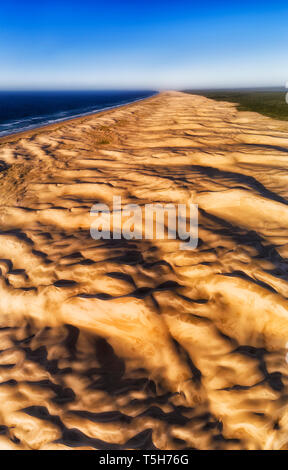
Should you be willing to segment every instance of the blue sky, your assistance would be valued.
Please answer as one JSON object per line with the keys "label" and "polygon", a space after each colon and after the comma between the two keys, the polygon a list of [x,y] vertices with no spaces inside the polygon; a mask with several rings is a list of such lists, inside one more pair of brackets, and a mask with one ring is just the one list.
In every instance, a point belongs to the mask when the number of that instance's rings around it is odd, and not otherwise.
{"label": "blue sky", "polygon": [[205,1],[198,2],[177,0],[156,1],[64,0],[37,1],[11,0],[1,4],[0,21],[0,88],[36,89],[55,88],[115,88],[129,88],[178,89],[185,88],[283,85],[288,79],[288,5],[287,1]]}

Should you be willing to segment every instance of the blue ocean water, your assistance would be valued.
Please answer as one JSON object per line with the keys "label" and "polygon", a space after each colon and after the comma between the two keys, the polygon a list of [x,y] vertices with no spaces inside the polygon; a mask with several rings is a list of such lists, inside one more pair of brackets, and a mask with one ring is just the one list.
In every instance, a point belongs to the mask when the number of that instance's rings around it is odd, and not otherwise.
{"label": "blue ocean water", "polygon": [[155,91],[140,90],[136,91],[104,91],[0,91],[0,136],[3,136],[18,132],[43,126],[44,125],[96,112],[142,99],[154,95]]}

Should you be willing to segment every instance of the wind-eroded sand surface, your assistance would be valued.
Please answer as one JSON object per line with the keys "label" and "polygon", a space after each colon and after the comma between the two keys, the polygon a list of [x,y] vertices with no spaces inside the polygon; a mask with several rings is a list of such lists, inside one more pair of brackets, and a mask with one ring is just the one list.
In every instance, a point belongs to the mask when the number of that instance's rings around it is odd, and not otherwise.
{"label": "wind-eroded sand surface", "polygon": [[[288,332],[288,124],[253,113],[237,112],[234,105],[178,92],[167,92],[140,102],[107,112],[1,140],[0,279],[0,447],[6,449],[152,449],[288,449],[288,365],[286,361]],[[178,240],[93,240],[90,235],[90,208],[97,201],[110,205],[115,195],[122,196],[122,203],[199,203],[199,244],[195,251],[180,251]]]}

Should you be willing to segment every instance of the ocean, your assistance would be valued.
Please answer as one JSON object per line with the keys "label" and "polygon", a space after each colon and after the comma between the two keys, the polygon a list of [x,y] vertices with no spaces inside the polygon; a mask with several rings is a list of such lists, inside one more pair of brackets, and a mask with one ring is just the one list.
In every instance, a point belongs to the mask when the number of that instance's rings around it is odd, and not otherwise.
{"label": "ocean", "polygon": [[157,92],[151,90],[115,91],[104,91],[0,91],[0,136],[3,136],[39,127],[49,124],[97,112],[142,99],[153,95]]}

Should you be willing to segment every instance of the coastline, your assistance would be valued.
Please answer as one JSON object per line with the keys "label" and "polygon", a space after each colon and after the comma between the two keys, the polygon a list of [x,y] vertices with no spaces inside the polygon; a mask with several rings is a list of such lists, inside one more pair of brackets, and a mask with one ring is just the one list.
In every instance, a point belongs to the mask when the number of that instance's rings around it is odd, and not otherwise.
{"label": "coastline", "polygon": [[121,104],[105,107],[101,109],[77,114],[73,116],[56,119],[53,122],[40,125],[36,125],[32,127],[19,131],[8,133],[10,134],[0,136],[0,143],[3,138],[25,134],[31,131],[35,131],[45,128],[45,129],[55,125],[91,116],[97,115],[104,112],[115,109],[145,100],[154,97],[152,96],[156,96],[161,92],[157,91],[150,96],[142,98],[135,99],[131,101]]}
{"label": "coastline", "polygon": [[[254,113],[237,111],[235,104],[214,101],[204,97],[171,91],[98,113],[0,138],[0,161],[6,166],[0,174],[0,349],[1,417],[5,429],[0,438],[1,449],[174,449],[288,449],[285,399],[288,391],[286,355],[288,331],[288,189],[288,124]],[[94,240],[90,233],[92,204],[101,203],[111,206],[114,196],[121,197],[123,204],[199,204],[199,241],[196,250],[180,250],[179,240],[158,239],[126,240]]]}

